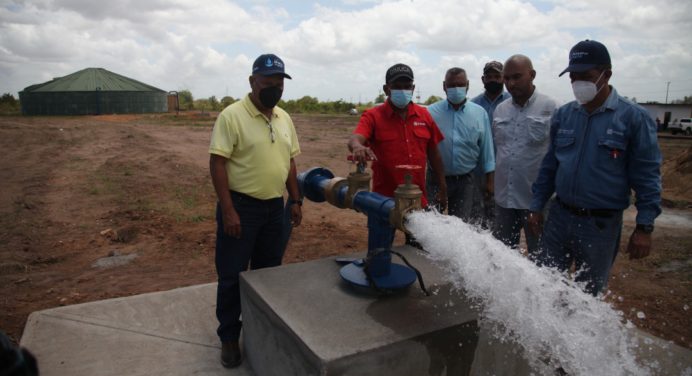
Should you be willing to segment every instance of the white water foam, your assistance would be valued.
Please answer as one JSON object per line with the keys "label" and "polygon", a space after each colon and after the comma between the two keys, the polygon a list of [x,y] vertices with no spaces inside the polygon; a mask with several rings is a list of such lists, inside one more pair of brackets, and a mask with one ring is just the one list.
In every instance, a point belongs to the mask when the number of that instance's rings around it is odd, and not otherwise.
{"label": "white water foam", "polygon": [[559,367],[571,375],[649,375],[655,373],[658,366],[638,364],[633,352],[638,342],[627,333],[631,323],[623,323],[623,316],[604,301],[583,292],[579,286],[554,269],[539,267],[518,252],[507,247],[488,233],[479,233],[477,229],[458,218],[431,212],[417,212],[408,216],[407,227],[428,252],[427,256],[446,270],[449,281],[479,304],[481,325],[493,329],[493,335],[501,341],[512,341],[521,347],[525,358],[537,373],[553,376]]}

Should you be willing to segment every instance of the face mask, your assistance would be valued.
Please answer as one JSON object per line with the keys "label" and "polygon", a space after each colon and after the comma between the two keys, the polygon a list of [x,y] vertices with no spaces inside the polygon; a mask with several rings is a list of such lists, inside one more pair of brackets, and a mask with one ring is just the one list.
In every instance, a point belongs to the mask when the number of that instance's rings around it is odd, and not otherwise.
{"label": "face mask", "polygon": [[497,94],[501,92],[503,88],[503,84],[501,82],[489,81],[484,83],[484,87],[487,92],[492,95],[493,95]]}
{"label": "face mask", "polygon": [[275,86],[271,86],[273,87],[268,87],[260,90],[259,95],[259,99],[261,103],[265,108],[270,109],[276,106],[280,99],[282,95],[282,88]]}
{"label": "face mask", "polygon": [[411,101],[413,94],[413,90],[390,90],[390,99],[393,105],[401,109],[405,108]]}
{"label": "face mask", "polygon": [[447,88],[446,91],[448,101],[456,105],[462,103],[466,98],[466,87],[455,87],[451,88]]}
{"label": "face mask", "polygon": [[603,87],[599,90],[596,84],[601,78],[605,72],[604,70],[601,74],[596,81],[596,83],[589,81],[576,81],[572,82],[572,86],[574,95],[576,99],[580,104],[584,104],[588,103],[593,100],[598,93]]}

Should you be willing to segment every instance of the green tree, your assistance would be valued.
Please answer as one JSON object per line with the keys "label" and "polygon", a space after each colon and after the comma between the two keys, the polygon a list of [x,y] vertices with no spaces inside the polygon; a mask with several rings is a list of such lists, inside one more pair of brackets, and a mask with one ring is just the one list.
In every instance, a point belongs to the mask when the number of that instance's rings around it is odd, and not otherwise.
{"label": "green tree", "polygon": [[209,106],[211,111],[218,111],[221,109],[221,105],[220,103],[215,96],[211,96],[208,100]]}
{"label": "green tree", "polygon": [[682,99],[678,99],[671,102],[671,103],[676,104],[692,104],[692,96],[684,96],[684,98]]}
{"label": "green tree", "polygon": [[0,98],[0,115],[18,115],[21,113],[21,109],[20,102],[16,99],[15,99],[13,95],[9,93],[4,93]]}
{"label": "green tree", "polygon": [[423,103],[426,105],[430,105],[441,100],[442,98],[438,96],[434,95],[432,95]]}
{"label": "green tree", "polygon": [[179,107],[182,110],[190,110],[194,109],[194,99],[192,94],[188,89],[184,90],[178,91]]}
{"label": "green tree", "polygon": [[384,103],[386,98],[384,94],[385,93],[381,93],[375,98],[374,102],[377,103]]}
{"label": "green tree", "polygon": [[223,109],[232,104],[236,102],[237,100],[230,96],[224,96],[221,100],[221,108]]}

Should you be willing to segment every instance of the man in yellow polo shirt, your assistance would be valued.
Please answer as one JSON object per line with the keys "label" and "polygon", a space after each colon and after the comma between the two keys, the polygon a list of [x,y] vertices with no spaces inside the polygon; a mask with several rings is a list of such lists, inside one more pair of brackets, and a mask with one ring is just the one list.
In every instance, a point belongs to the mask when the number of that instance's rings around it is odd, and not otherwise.
{"label": "man in yellow polo shirt", "polygon": [[222,343],[221,363],[228,368],[239,366],[242,360],[238,343],[241,330],[240,312],[239,273],[249,268],[256,269],[280,265],[283,257],[287,227],[284,223],[283,189],[288,190],[291,221],[292,226],[298,226],[302,218],[301,208],[302,202],[299,192],[294,159],[300,152],[297,136],[291,119],[285,111],[276,106],[282,95],[285,78],[292,78],[285,73],[283,60],[272,54],[260,55],[255,61],[249,81],[252,91],[243,99],[229,106],[220,113],[213,128],[209,150],[211,178],[218,198],[216,213],[217,229],[216,256],[215,260],[218,279],[216,315],[219,321],[217,333]]}

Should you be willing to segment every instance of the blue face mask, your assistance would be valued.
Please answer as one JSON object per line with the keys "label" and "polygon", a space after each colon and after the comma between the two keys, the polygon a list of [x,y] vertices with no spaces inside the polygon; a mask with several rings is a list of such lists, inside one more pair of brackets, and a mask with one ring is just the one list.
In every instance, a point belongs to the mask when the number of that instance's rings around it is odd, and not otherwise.
{"label": "blue face mask", "polygon": [[454,87],[450,88],[447,88],[446,91],[448,101],[456,105],[462,103],[466,98],[467,93],[466,91],[466,87]]}
{"label": "blue face mask", "polygon": [[393,105],[401,109],[405,108],[411,101],[413,94],[413,90],[390,90],[390,99]]}

